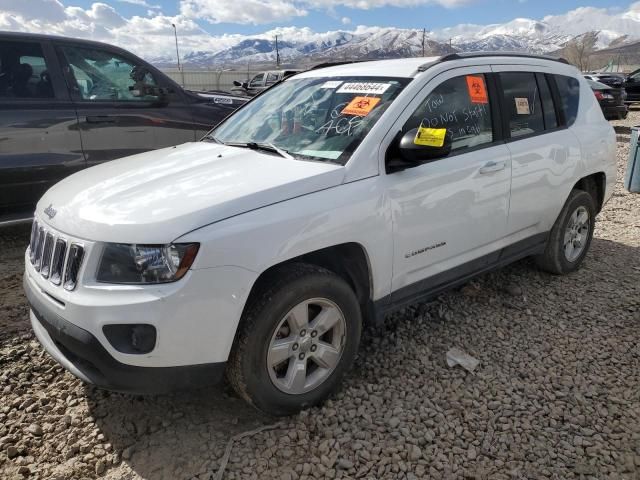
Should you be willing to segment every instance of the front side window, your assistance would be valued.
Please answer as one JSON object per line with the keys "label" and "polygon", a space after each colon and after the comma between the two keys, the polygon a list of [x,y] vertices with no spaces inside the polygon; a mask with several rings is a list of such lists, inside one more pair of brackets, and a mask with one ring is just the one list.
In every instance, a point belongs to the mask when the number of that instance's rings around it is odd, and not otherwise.
{"label": "front side window", "polygon": [[328,161],[345,164],[355,149],[369,132],[373,126],[410,80],[406,78],[368,77],[328,77],[300,78],[294,77],[271,88],[232,115],[208,136],[221,143],[230,144],[269,144],[283,150],[296,157],[304,159]]}
{"label": "front side window", "polygon": [[271,85],[277,82],[278,80],[278,75],[274,73],[268,73],[266,81],[266,85]]}
{"label": "front side window", "polygon": [[403,128],[403,132],[407,132],[413,129],[433,129],[437,132],[446,129],[446,135],[451,143],[451,152],[493,143],[493,132],[488,90],[485,75],[481,74],[474,74],[455,77],[445,81],[432,91],[413,114]]}
{"label": "front side window", "polygon": [[63,46],[62,50],[70,66],[82,99],[88,101],[153,101],[156,97],[139,93],[144,91],[139,88],[139,83],[148,86],[155,86],[156,82],[150,72],[131,61],[111,52],[92,48]]}
{"label": "front side window", "polygon": [[54,92],[47,64],[40,44],[32,42],[0,42],[0,98],[17,98],[21,99],[38,98],[54,98]]}
{"label": "front side window", "polygon": [[499,74],[503,91],[504,109],[504,113],[507,117],[509,124],[510,136],[513,138],[538,133],[544,131],[544,120],[539,92],[534,73],[524,72],[508,72]]}
{"label": "front side window", "polygon": [[263,77],[264,79],[264,74],[262,73],[263,74],[259,74],[253,77],[249,84],[249,87],[257,87],[262,85]]}
{"label": "front side window", "polygon": [[577,117],[579,102],[579,96],[580,88],[578,80],[575,78],[562,75],[554,75],[566,121],[567,126],[571,126],[575,121]]}

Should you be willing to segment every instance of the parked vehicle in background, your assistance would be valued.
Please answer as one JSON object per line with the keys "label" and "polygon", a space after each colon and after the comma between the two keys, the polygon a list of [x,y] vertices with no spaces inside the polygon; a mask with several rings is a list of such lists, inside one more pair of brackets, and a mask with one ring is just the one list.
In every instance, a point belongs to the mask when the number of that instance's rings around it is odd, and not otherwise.
{"label": "parked vehicle in background", "polygon": [[121,157],[150,150],[196,140],[240,105],[246,102],[246,98],[229,95],[201,96],[185,90],[150,64],[122,49],[99,42],[33,34],[0,32],[0,225],[31,218],[36,202],[49,187],[78,170]]}
{"label": "parked vehicle in background", "polygon": [[271,71],[266,71],[256,74],[251,80],[247,80],[243,82],[235,81],[233,82],[235,86],[231,90],[232,93],[242,95],[253,96],[270,87],[279,81],[283,79],[301,72],[301,70],[275,70]]}
{"label": "parked vehicle in background", "polygon": [[588,82],[604,114],[605,118],[610,119],[625,119],[628,114],[628,105],[625,103],[626,95],[624,88],[615,88],[593,80],[588,80]]}
{"label": "parked vehicle in background", "polygon": [[627,92],[627,102],[640,102],[640,69],[638,69],[625,76],[624,87]]}
{"label": "parked vehicle in background", "polygon": [[240,396],[263,411],[281,416],[324,401],[336,388],[356,357],[363,325],[382,322],[389,312],[431,297],[474,276],[532,255],[541,269],[558,275],[577,271],[588,252],[598,213],[612,194],[616,178],[616,134],[603,117],[588,83],[575,68],[559,60],[536,56],[476,53],[356,63],[311,70],[284,80],[232,114],[201,141],[126,158],[77,173],[51,188],[38,203],[25,260],[24,284],[33,329],[40,343],[58,362],[81,379],[111,389],[133,392],[165,391],[213,383],[225,373]]}
{"label": "parked vehicle in background", "polygon": [[585,74],[585,78],[602,83],[611,87],[616,88],[624,88],[625,79],[625,75],[621,73],[611,72],[593,72],[591,73]]}

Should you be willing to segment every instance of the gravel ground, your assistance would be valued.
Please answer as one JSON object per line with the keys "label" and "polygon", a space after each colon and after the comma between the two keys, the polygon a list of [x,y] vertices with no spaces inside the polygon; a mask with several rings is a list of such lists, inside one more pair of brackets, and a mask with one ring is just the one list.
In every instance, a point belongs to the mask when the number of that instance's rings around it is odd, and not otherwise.
{"label": "gravel ground", "polygon": [[[539,272],[526,260],[482,277],[427,304],[414,305],[389,319],[382,328],[365,332],[358,361],[340,393],[324,405],[283,420],[266,417],[246,406],[225,387],[158,397],[129,396],[102,391],[81,384],[44,354],[29,330],[26,304],[21,289],[22,256],[29,228],[18,228],[0,233],[3,260],[0,270],[0,478],[74,479],[103,477],[111,479],[214,479],[231,437],[266,425],[276,427],[246,436],[233,442],[224,479],[374,478],[379,479],[451,478],[502,479],[639,479],[640,472],[640,196],[623,191],[621,180],[629,149],[629,126],[640,122],[640,112],[635,111],[626,121],[615,122],[618,133],[619,182],[614,196],[600,215],[591,250],[581,271],[559,278]],[[445,365],[445,352],[455,345],[481,361],[473,374]]]}

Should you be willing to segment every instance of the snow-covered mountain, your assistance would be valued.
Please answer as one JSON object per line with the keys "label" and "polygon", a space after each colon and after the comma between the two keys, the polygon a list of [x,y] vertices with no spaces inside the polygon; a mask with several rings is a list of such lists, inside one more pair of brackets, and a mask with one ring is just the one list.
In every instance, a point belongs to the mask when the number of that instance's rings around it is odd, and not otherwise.
{"label": "snow-covered mountain", "polygon": [[[577,9],[565,15],[549,16],[541,20],[518,18],[506,23],[483,26],[479,25],[462,25],[424,33],[420,30],[378,27],[359,27],[353,31],[335,31],[316,33],[306,29],[289,28],[279,35],[278,44],[281,62],[285,64],[302,66],[329,60],[368,59],[392,58],[422,55],[424,38],[424,55],[439,55],[455,51],[514,51],[538,53],[560,52],[570,41],[592,31],[596,39],[596,48],[601,49],[640,40],[640,1],[638,14],[631,11],[614,21],[609,19],[601,25],[587,22],[583,17],[598,18],[589,8]],[[239,37],[236,44],[218,51],[191,51],[184,58],[184,63],[195,67],[202,66],[268,65],[275,63],[276,57],[274,35],[264,34],[253,37]],[[166,59],[156,58],[155,63],[164,64]],[[575,12],[585,10],[582,17]]]}

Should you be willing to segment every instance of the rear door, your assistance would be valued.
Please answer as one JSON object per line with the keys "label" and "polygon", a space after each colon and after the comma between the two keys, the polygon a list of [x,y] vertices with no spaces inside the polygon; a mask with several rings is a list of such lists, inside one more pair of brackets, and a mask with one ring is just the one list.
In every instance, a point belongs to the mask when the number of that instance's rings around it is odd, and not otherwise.
{"label": "rear door", "polygon": [[544,68],[524,65],[493,66],[501,95],[503,122],[507,145],[511,154],[512,166],[511,194],[507,229],[512,241],[530,239],[538,242],[551,228],[560,209],[564,203],[568,194],[567,185],[574,177],[575,168],[580,157],[580,146],[574,134],[567,128],[565,118],[559,118],[552,91],[555,86],[552,76],[544,73]]}
{"label": "rear door", "polygon": [[32,215],[35,204],[48,188],[58,181],[85,166],[76,114],[51,45],[48,41],[18,39],[0,36],[0,222],[11,219],[26,218]]}
{"label": "rear door", "polygon": [[[122,51],[105,47],[61,42],[57,47],[58,56],[63,64],[65,73],[77,111],[82,140],[88,166],[150,150],[179,144],[196,139],[191,109],[181,91],[163,83],[165,79],[139,59]],[[141,90],[141,85],[157,89],[152,93]],[[134,68],[145,73],[135,81]],[[159,94],[158,87],[169,91],[166,95]]]}

